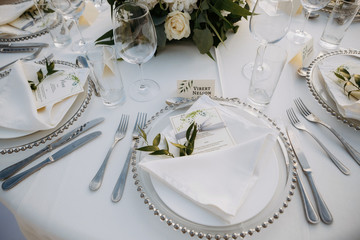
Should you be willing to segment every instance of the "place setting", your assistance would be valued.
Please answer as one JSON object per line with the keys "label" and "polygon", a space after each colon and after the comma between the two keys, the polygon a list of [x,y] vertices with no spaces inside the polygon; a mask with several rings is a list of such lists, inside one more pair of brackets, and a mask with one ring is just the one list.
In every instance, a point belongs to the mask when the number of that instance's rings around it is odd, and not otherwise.
{"label": "place setting", "polygon": [[[140,238],[157,239],[162,237],[208,239],[264,239],[279,235],[279,239],[286,239],[297,231],[302,232],[297,238],[310,239],[328,237],[346,224],[345,218],[356,219],[357,210],[349,211],[360,197],[353,189],[358,178],[360,159],[359,145],[354,140],[360,125],[359,99],[360,95],[360,51],[346,47],[348,30],[352,28],[360,7],[344,22],[346,26],[336,27],[338,3],[332,6],[326,1],[311,10],[307,2],[258,0],[250,3],[229,0],[217,1],[123,1],[81,1],[73,12],[72,1],[16,1],[0,0],[0,12],[15,8],[21,9],[0,24],[0,52],[4,65],[0,67],[0,153],[5,162],[0,170],[1,200],[18,218],[19,224],[27,237],[43,226],[50,231],[43,236],[64,239],[90,237],[96,239],[111,238],[122,232],[125,239],[135,235],[135,230]],[[310,16],[310,11],[330,8],[334,10],[329,15],[322,13],[313,22],[319,35],[309,27],[310,42],[294,43],[300,50],[301,67],[305,68],[305,78],[301,78],[291,66],[295,49],[286,48],[284,41],[292,41],[287,36],[294,18],[303,11]],[[97,14],[106,12],[112,25],[91,23],[105,19],[88,17],[96,10]],[[38,201],[46,204],[45,210],[36,215],[26,209],[35,209]],[[184,46],[191,47],[191,55],[176,60]],[[204,58],[195,58],[196,53],[210,61],[201,68],[191,67]],[[101,27],[102,36],[91,35],[94,26]],[[87,19],[90,28],[85,31],[79,27]],[[166,55],[165,45],[169,46],[175,55]],[[192,78],[178,77],[184,72],[188,73]],[[5,62],[8,55],[18,60]],[[63,166],[53,164],[62,158]],[[345,199],[351,199],[339,210]],[[339,38],[334,43],[331,33]],[[26,218],[40,224],[27,223]],[[56,227],[49,228],[43,222]],[[193,46],[184,41],[188,38]],[[311,54],[320,52],[316,58]]]}

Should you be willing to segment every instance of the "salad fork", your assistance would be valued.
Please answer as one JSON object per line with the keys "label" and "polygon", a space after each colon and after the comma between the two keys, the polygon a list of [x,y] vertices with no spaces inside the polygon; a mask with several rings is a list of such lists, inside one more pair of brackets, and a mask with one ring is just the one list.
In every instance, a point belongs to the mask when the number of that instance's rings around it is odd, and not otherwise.
{"label": "salad fork", "polygon": [[287,115],[292,125],[296,128],[303,131],[307,132],[322,148],[325,151],[332,161],[336,166],[343,174],[348,175],[350,174],[350,170],[341,162],[336,157],[336,156],[331,153],[318,138],[309,131],[308,130],[300,121],[292,108],[290,108],[286,110]]}
{"label": "salad fork", "polygon": [[112,198],[111,198],[113,202],[117,202],[121,199],[123,194],[126,181],[126,179],[129,167],[131,158],[132,158],[133,148],[135,146],[136,142],[139,138],[140,127],[141,129],[145,126],[147,115],[146,113],[138,113],[135,125],[133,130],[132,137],[133,142],[134,145],[131,147],[129,151],[122,170],[120,175],[116,183],[112,193]]}
{"label": "salad fork", "polygon": [[343,145],[348,152],[356,162],[360,165],[360,153],[351,146],[337,131],[327,124],[321,120],[314,114],[308,109],[301,99],[302,98],[296,98],[294,101],[296,106],[300,112],[307,120],[311,122],[320,124],[329,129],[339,140]]}
{"label": "salad fork", "polygon": [[128,125],[129,117],[129,115],[126,115],[122,114],[121,119],[119,125],[115,134],[114,141],[112,145],[109,149],[105,158],[101,166],[89,185],[90,190],[95,191],[99,189],[102,183],[102,182],[104,175],[106,166],[112,151],[115,146],[119,141],[125,137]]}

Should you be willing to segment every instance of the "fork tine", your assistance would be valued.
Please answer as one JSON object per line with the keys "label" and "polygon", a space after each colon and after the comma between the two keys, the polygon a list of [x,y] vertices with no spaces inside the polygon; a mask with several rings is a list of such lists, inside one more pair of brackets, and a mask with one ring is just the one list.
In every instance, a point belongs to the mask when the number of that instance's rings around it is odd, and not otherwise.
{"label": "fork tine", "polygon": [[311,114],[311,113],[305,105],[300,98],[296,98],[298,99],[294,99],[295,104],[298,109],[303,116],[305,117]]}
{"label": "fork tine", "polygon": [[287,109],[286,111],[289,119],[293,126],[294,124],[294,127],[296,122],[297,122],[295,117],[297,116],[294,116],[294,110],[291,108]]}
{"label": "fork tine", "polygon": [[138,128],[139,120],[141,116],[141,114],[142,113],[138,112],[136,120],[134,127],[133,132],[136,132]]}
{"label": "fork tine", "polygon": [[123,134],[126,133],[128,125],[129,117],[129,115],[125,115],[125,118],[124,123],[121,129],[121,131]]}
{"label": "fork tine", "polygon": [[122,115],[117,129],[117,132],[121,130],[119,129],[122,129],[124,124],[125,119],[125,115],[123,113]]}

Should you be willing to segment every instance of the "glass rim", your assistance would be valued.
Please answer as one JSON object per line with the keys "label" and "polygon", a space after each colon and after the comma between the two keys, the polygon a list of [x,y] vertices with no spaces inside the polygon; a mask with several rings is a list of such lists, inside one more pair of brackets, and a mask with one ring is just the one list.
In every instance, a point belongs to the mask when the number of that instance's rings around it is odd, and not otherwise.
{"label": "glass rim", "polygon": [[[135,17],[131,17],[128,19],[134,20],[142,18],[150,13],[149,10],[149,9],[145,4],[136,2],[137,3],[133,2],[125,2],[114,9],[115,13],[115,14],[119,11],[117,10],[127,5],[138,6],[144,9],[145,11],[145,13],[139,16]],[[125,19],[124,18],[120,16],[121,19]]]}

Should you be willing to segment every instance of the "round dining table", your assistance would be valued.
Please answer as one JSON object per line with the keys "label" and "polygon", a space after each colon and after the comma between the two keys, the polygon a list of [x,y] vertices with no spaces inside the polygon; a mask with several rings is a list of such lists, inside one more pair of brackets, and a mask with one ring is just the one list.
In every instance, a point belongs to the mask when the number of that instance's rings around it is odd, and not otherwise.
{"label": "round dining table", "polygon": [[[254,60],[259,44],[250,33],[247,19],[241,19],[237,34],[229,33],[227,40],[212,52],[215,60],[199,53],[195,45],[190,41],[170,41],[165,48],[158,51],[154,57],[143,65],[144,77],[156,80],[160,86],[160,92],[155,99],[145,102],[138,102],[128,96],[123,104],[115,107],[106,107],[100,98],[92,94],[90,102],[83,113],[68,129],[72,129],[97,117],[105,117],[103,122],[90,131],[102,131],[101,136],[56,162],[35,173],[9,191],[0,190],[0,203],[7,207],[14,216],[24,236],[29,240],[42,239],[60,240],[140,239],[154,240],[165,239],[179,240],[200,238],[175,229],[173,225],[159,219],[139,195],[130,170],[128,175],[124,195],[118,203],[111,202],[111,193],[122,168],[131,144],[131,132],[138,112],[145,112],[150,117],[166,106],[166,100],[177,95],[177,80],[215,80],[216,96],[227,98],[237,98],[241,101],[246,102],[250,79],[246,79],[242,73],[242,67],[247,63]],[[351,171],[351,175],[344,175],[338,170],[312,138],[304,132],[296,131],[304,152],[312,168],[317,187],[333,216],[333,222],[329,224],[320,223],[312,224],[307,222],[300,193],[297,186],[283,213],[260,230],[246,234],[245,239],[272,239],[331,240],[340,239],[353,240],[360,239],[360,191],[358,190],[360,181],[360,166],[355,162],[336,138],[325,127],[302,120],[307,128],[332,150]],[[284,129],[290,124],[285,111],[292,106],[296,110],[293,100],[300,97],[311,110],[326,123],[335,129],[356,149],[360,151],[360,132],[339,120],[324,109],[314,97],[309,89],[305,78],[298,75],[296,70],[298,66],[290,61],[302,47],[292,43],[286,37],[276,44],[288,50],[288,58],[270,104],[263,109],[264,113]],[[96,192],[89,190],[89,183],[97,171],[114,139],[114,135],[122,113],[130,116],[128,133],[114,149],[107,167],[101,188]],[[53,59],[68,61],[74,63],[79,53],[72,52],[71,46],[61,49],[52,46],[49,33],[23,42],[47,42],[51,45],[43,50],[38,59],[53,52]],[[111,28],[110,9],[100,13],[95,22],[90,25],[80,26],[84,37],[93,41]],[[313,36],[313,59],[323,50],[318,44],[319,39],[327,21],[328,13],[320,11],[320,17],[308,21],[305,30]],[[360,49],[360,22],[353,22],[341,43],[341,49]],[[22,151],[0,155],[0,170],[32,154],[56,138],[36,147]],[[140,76],[138,66],[122,61],[118,62],[125,89]],[[18,54],[0,53],[0,66],[27,54]],[[295,15],[289,30],[298,29],[305,18],[301,15]],[[44,160],[44,155],[25,168],[28,168]],[[311,200],[314,203],[309,184],[304,181]],[[72,28],[72,37],[75,41],[80,36]],[[1,224],[0,231],[7,231]],[[267,221],[269,217],[264,217],[263,221]],[[299,171],[305,180],[303,173]]]}

